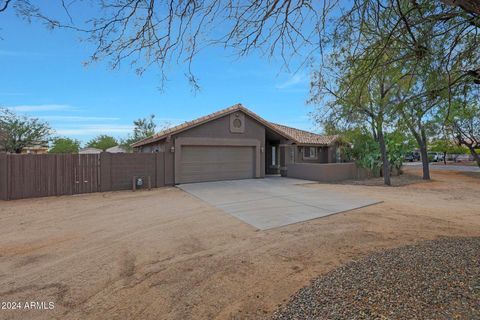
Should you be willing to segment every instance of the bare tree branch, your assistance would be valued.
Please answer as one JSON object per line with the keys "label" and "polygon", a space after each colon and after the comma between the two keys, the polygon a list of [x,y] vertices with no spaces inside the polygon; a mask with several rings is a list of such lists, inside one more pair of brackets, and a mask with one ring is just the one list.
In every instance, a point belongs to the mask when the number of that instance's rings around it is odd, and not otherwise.
{"label": "bare tree branch", "polygon": [[0,8],[0,12],[2,12],[6,11],[6,8],[7,10],[9,3],[12,1],[10,0],[4,0],[4,2],[2,6]]}

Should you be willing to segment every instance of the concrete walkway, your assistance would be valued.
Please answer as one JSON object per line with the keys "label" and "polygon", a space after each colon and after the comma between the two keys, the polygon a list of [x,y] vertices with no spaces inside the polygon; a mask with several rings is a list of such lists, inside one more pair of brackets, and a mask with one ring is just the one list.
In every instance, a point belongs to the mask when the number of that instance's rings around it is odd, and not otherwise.
{"label": "concrete walkway", "polygon": [[310,183],[317,183],[311,181],[278,177],[269,177],[262,179],[256,179],[210,182],[178,185],[179,188],[245,222],[261,230],[270,229],[350,210],[378,203],[379,201],[348,193],[341,193],[321,188],[308,188],[303,185]]}

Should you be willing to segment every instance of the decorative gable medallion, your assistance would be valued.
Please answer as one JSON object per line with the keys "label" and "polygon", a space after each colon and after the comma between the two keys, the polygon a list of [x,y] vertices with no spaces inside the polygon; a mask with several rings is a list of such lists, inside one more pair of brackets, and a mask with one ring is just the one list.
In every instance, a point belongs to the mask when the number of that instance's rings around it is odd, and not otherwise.
{"label": "decorative gable medallion", "polygon": [[235,112],[231,114],[230,115],[230,132],[233,133],[244,133],[245,131],[245,116],[246,115],[241,112]]}

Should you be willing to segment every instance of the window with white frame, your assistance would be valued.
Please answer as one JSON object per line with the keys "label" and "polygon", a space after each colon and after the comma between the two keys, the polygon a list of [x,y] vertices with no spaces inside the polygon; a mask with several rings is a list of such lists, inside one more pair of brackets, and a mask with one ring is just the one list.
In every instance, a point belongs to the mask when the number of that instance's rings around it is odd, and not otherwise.
{"label": "window with white frame", "polygon": [[317,159],[318,158],[317,149],[316,147],[304,147],[303,150],[303,158],[309,160]]}

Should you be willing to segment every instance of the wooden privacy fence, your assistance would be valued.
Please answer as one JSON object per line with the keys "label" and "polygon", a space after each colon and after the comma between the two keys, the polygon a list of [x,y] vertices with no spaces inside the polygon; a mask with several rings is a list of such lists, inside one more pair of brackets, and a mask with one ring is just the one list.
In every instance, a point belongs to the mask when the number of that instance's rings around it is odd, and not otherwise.
{"label": "wooden privacy fence", "polygon": [[165,185],[165,168],[164,153],[135,153],[127,154],[123,153],[113,154],[104,152],[100,154],[52,154],[34,155],[0,154],[0,200],[7,200],[37,197],[67,195],[104,191],[132,189],[132,177],[150,177],[152,187],[160,187]]}

